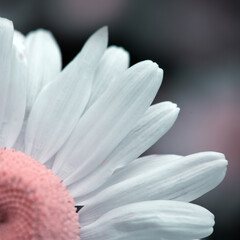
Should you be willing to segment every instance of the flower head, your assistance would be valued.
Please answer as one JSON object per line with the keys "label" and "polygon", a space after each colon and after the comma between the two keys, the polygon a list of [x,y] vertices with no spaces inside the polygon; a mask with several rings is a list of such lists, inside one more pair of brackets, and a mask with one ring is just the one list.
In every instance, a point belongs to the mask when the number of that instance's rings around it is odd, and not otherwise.
{"label": "flower head", "polygon": [[[191,239],[204,237],[211,234],[214,223],[213,215],[207,210],[196,205],[188,203],[216,187],[224,179],[227,162],[223,154],[212,152],[197,153],[184,157],[176,155],[155,155],[138,157],[170,129],[178,116],[179,108],[171,102],[163,102],[150,106],[161,84],[163,72],[156,63],[148,60],[136,64],[129,68],[129,54],[123,49],[115,46],[107,47],[108,32],[106,27],[102,28],[90,37],[80,52],[70,64],[61,71],[61,56],[58,46],[50,33],[41,29],[24,36],[14,30],[11,22],[5,19],[0,19],[0,146],[0,235],[8,240],[17,239],[35,240],[72,239],[92,240],[151,239]],[[74,205],[83,207],[77,215],[74,210]]]}

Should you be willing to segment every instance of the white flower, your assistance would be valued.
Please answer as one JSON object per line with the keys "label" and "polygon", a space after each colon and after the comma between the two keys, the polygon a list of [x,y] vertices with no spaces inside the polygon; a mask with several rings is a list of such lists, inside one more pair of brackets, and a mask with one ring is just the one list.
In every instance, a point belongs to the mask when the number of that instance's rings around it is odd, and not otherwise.
{"label": "white flower", "polygon": [[[62,203],[66,193],[63,186],[59,187],[60,178],[69,191],[66,202],[69,208],[74,209],[74,204],[69,199],[73,198],[77,206],[85,206],[79,211],[80,235],[81,240],[163,239],[190,239],[201,238],[211,234],[214,223],[213,215],[206,209],[189,203],[217,186],[225,176],[227,162],[223,154],[212,152],[197,153],[185,157],[174,155],[154,155],[138,158],[144,152],[169,130],[175,121],[180,109],[172,102],[164,102],[150,106],[161,84],[163,72],[156,64],[150,61],[143,61],[129,68],[129,55],[124,49],[113,46],[107,48],[108,34],[106,26],[99,30],[89,38],[81,51],[71,63],[61,71],[61,56],[58,46],[50,33],[43,30],[33,32],[24,37],[21,33],[14,31],[11,22],[5,19],[0,19],[0,147],[12,148],[23,153],[15,152],[3,149],[0,154],[0,220],[0,235],[10,240],[17,236],[22,239],[72,239],[78,239],[77,232],[78,224],[73,221]],[[6,207],[10,200],[15,202],[20,209],[18,225],[20,232],[8,231],[7,215],[13,212]],[[34,215],[29,198],[30,191],[38,205],[39,215]],[[31,219],[42,226],[25,230],[25,223]],[[48,167],[48,171],[24,154],[25,153]],[[21,190],[21,197],[14,192],[13,183]],[[75,226],[75,230],[66,228],[69,224]],[[19,177],[20,181],[11,180]]]}

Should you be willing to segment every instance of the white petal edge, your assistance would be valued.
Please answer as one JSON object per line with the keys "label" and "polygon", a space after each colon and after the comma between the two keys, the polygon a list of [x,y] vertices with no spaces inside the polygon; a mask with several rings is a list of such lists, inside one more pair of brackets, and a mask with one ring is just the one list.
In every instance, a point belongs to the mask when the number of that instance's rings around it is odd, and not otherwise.
{"label": "white petal edge", "polygon": [[109,179],[109,178],[116,169],[124,166],[132,161],[138,157],[150,147],[170,129],[174,123],[177,118],[179,112],[179,108],[174,104],[170,102],[163,102],[158,104],[152,105],[146,112],[131,131],[121,142],[106,159],[97,169],[83,179],[81,179],[67,187],[73,197],[77,198],[82,200],[87,197],[86,195],[97,189]]}
{"label": "white petal edge", "polygon": [[0,53],[0,72],[1,76],[0,81],[1,86],[0,91],[0,100],[1,104],[0,113],[0,146],[3,147],[11,148],[14,144],[20,132],[23,121],[25,111],[26,101],[26,64],[24,55],[23,50],[17,42],[13,40],[14,32],[12,22],[1,18],[0,21],[0,38],[1,42]]}
{"label": "white petal edge", "polygon": [[39,95],[33,107],[28,120],[25,138],[25,152],[41,162],[44,163],[54,155],[64,143],[71,133],[79,120],[89,99],[92,83],[93,76],[98,63],[107,47],[108,37],[108,31],[106,27],[103,27],[90,37],[80,52],[70,64],[58,75],[56,79],[45,87]]}
{"label": "white petal edge", "polygon": [[[119,169],[115,177],[113,174],[113,185],[111,185],[94,196],[76,205],[86,205],[81,211],[82,224],[86,225],[97,219],[103,214],[116,207],[135,202],[140,201],[163,199],[168,200],[191,201],[201,196],[217,186],[224,178],[226,171],[227,162],[223,154],[212,152],[203,152],[176,159],[173,158],[163,162],[163,156],[160,160],[158,167],[157,164],[158,158],[144,159],[138,159],[125,167],[126,168]],[[140,165],[144,164],[144,168]]]}
{"label": "white petal edge", "polygon": [[123,48],[114,46],[110,46],[105,52],[101,60],[100,61],[95,74],[91,95],[87,106],[85,110],[85,111],[103,94],[110,84],[117,77],[129,67],[129,53],[125,50]]}
{"label": "white petal edge", "polygon": [[37,97],[39,93],[45,85],[53,81],[57,74],[60,72],[62,63],[61,62],[61,53],[58,45],[52,34],[48,31],[40,29],[28,34],[25,39],[26,50],[26,54],[28,62],[29,74],[29,80],[27,83],[27,108],[30,112],[30,110]]}
{"label": "white petal edge", "polygon": [[55,79],[56,75],[60,72],[61,68],[61,55],[59,47],[56,41],[50,32],[43,30],[39,29],[28,34],[27,37],[23,36],[20,32],[16,31],[15,30],[14,39],[16,43],[19,47],[24,48],[24,55],[26,55],[26,59],[28,64],[28,75],[26,87],[27,89],[27,98],[26,109],[22,128],[17,140],[14,146],[14,149],[20,151],[24,151],[24,143],[25,133],[30,111],[39,93],[45,85],[49,83]]}
{"label": "white petal edge", "polygon": [[[144,240],[148,239],[155,240],[190,240],[196,238],[202,238],[208,236],[213,232],[214,220],[214,216],[207,210],[194,204],[174,201],[164,201],[160,200],[158,201],[149,201],[126,205],[113,210],[100,217],[98,220],[88,225],[81,228],[80,236],[82,240],[122,240],[126,239],[137,240]],[[80,218],[80,224],[81,222],[81,216]]]}
{"label": "white petal edge", "polygon": [[[82,194],[82,189],[76,184],[71,185],[67,187],[70,192],[71,196],[73,196],[77,205],[82,205],[90,199],[94,197],[96,195],[103,191],[107,188],[122,181],[126,180],[131,172],[133,177],[135,175],[142,174],[146,169],[150,168],[151,169],[155,167],[159,167],[159,165],[164,166],[164,164],[168,164],[169,162],[174,160],[174,162],[177,158],[181,158],[183,156],[175,155],[150,155],[137,159],[135,159],[131,165],[131,163],[127,164],[126,166],[121,168],[117,168],[113,173],[107,180],[107,181],[95,190],[87,194],[86,195]],[[123,173],[125,169],[128,175],[127,176]],[[136,167],[132,168],[132,164]],[[102,180],[96,179],[96,181],[100,181]],[[140,163],[136,165],[134,163]],[[96,185],[98,186],[98,182]]]}
{"label": "white petal edge", "polygon": [[[16,30],[14,30],[14,34],[13,43],[16,47],[26,62],[27,65],[26,53],[25,40],[25,36],[20,32]],[[26,115],[26,106],[25,108],[25,113],[21,129],[19,135],[18,133],[18,137],[13,146],[13,149],[16,151],[24,151],[24,140],[26,124],[26,119],[28,118]],[[25,85],[24,87],[26,92],[26,88],[28,79],[28,70],[26,70],[26,75]],[[27,91],[26,93],[25,100],[27,99]]]}
{"label": "white petal edge", "polygon": [[157,64],[150,61],[144,61],[131,67],[118,78],[108,89],[102,96],[86,113],[80,120],[74,132],[64,146],[57,155],[53,167],[53,171],[62,179],[66,185],[71,183],[82,177],[84,177],[100,165],[103,161],[130,131],[135,126],[136,122],[144,113],[152,102],[161,84],[163,72],[158,68]]}

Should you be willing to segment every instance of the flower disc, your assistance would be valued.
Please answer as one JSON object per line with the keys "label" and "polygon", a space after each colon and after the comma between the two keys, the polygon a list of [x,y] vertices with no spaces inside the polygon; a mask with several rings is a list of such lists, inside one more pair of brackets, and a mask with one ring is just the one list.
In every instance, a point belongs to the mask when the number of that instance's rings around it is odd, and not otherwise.
{"label": "flower disc", "polygon": [[0,233],[1,239],[8,240],[14,240],[18,239],[25,240],[76,240],[80,239],[79,237],[80,227],[77,214],[74,205],[74,201],[67,190],[62,184],[61,179],[54,175],[53,172],[37,161],[24,153],[5,149],[0,149]]}

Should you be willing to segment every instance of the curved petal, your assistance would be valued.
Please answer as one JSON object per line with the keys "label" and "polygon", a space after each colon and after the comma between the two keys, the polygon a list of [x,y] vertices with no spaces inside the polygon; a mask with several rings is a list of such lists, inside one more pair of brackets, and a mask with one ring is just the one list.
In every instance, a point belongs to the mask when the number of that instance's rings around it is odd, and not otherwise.
{"label": "curved petal", "polygon": [[70,135],[77,123],[85,108],[89,98],[91,89],[93,76],[97,65],[106,48],[108,39],[107,28],[104,27],[91,36],[75,59],[59,74],[55,80],[44,88],[39,95],[32,109],[27,126],[25,140],[25,152],[43,163],[52,157],[59,149]]}
{"label": "curved petal", "polygon": [[85,111],[102,95],[113,80],[120,74],[126,70],[129,66],[129,53],[123,49],[124,48],[114,46],[110,46],[105,52],[101,60],[100,61],[96,71],[93,83],[92,91],[91,94],[90,99],[86,108]]}
{"label": "curved petal", "polygon": [[83,196],[93,191],[98,188],[107,181],[114,171],[116,169],[124,166],[138,157],[150,147],[171,128],[177,117],[180,109],[175,106],[177,105],[170,102],[164,102],[157,104],[150,107],[136,125],[131,131],[120,143],[114,150],[98,168],[90,174],[83,179],[78,180],[77,182],[67,187],[74,198],[81,198],[83,201]]}
{"label": "curved petal", "polygon": [[29,80],[27,83],[27,109],[30,110],[37,97],[39,93],[46,84],[52,81],[61,70],[61,53],[56,41],[50,32],[43,30],[38,30],[33,32],[32,32],[27,35],[25,40],[26,48],[26,54],[28,62],[29,74]]}
{"label": "curved petal", "polygon": [[[208,236],[212,233],[214,224],[214,217],[208,210],[196,205],[188,203],[173,201],[147,201],[126,205],[113,210],[100,217],[98,220],[88,225],[81,228],[80,236],[82,240],[121,240],[125,239],[138,240],[144,240],[148,239],[155,240],[190,240],[196,238],[202,238]],[[81,214],[80,216],[80,224],[81,222]]]}
{"label": "curved petal", "polygon": [[[26,115],[26,106],[25,108],[25,112],[23,121],[21,129],[19,135],[18,133],[18,137],[13,146],[12,146],[15,151],[23,151],[24,149],[24,140],[26,124],[26,121],[28,117]],[[17,48],[24,58],[26,59],[26,53],[25,40],[25,36],[20,32],[16,30],[14,30],[14,34],[13,43]],[[25,89],[26,92],[27,80],[28,82],[27,71],[28,71],[26,68],[26,77],[24,89]],[[27,95],[27,91],[26,94],[25,99],[26,101]],[[26,61],[27,63],[27,60]]]}
{"label": "curved petal", "polygon": [[0,110],[0,146],[3,147],[11,148],[14,144],[18,136],[22,126],[25,111],[26,101],[26,89],[25,91],[26,83],[26,63],[24,54],[23,49],[18,41],[13,41],[13,37],[14,33],[13,26],[11,22],[5,19],[0,19],[0,39],[1,43],[0,48],[0,86],[1,84],[0,93],[0,101],[1,105]]}
{"label": "curved petal", "polygon": [[[126,166],[125,168],[119,169],[115,176],[113,176],[115,184],[112,185],[86,201],[81,203],[81,205],[86,205],[81,211],[81,215],[84,220],[84,225],[97,219],[106,212],[116,207],[135,202],[140,201],[163,199],[171,200],[172,199],[182,201],[191,201],[201,196],[217,186],[223,179],[225,175],[227,162],[225,159],[223,154],[211,152],[206,152],[204,153],[199,153],[176,159],[173,158],[163,164],[161,159],[158,168],[156,163],[157,158],[153,161],[148,161],[145,164],[145,159],[139,159]],[[140,166],[143,162],[145,165],[145,170]]]}
{"label": "curved petal", "polygon": [[162,80],[162,70],[159,69],[158,66],[150,61],[145,61],[135,65],[129,69],[113,83],[97,102],[89,109],[79,122],[74,132],[65,145],[57,155],[53,167],[53,171],[64,180],[64,184],[69,184],[88,174],[103,162],[103,161],[130,131],[135,126],[136,122],[145,112],[153,100],[157,92]]}
{"label": "curved petal", "polygon": [[14,149],[20,151],[24,151],[24,141],[27,122],[31,108],[37,97],[39,93],[46,84],[54,80],[55,76],[60,72],[61,68],[61,55],[60,50],[54,38],[51,33],[45,30],[39,30],[29,33],[26,38],[19,32],[15,30],[14,35],[14,41],[19,48],[23,48],[27,59],[28,67],[28,76],[26,84],[27,94],[27,104],[24,118],[23,125],[17,140],[14,146]]}
{"label": "curved petal", "polygon": [[[125,169],[128,174],[132,173],[132,174],[137,176],[137,175],[142,173],[147,169],[151,168],[152,169],[160,166],[160,164],[162,168],[165,164],[169,164],[170,161],[174,161],[179,158],[181,158],[181,156],[177,155],[150,155],[138,159],[132,162],[135,163],[139,163],[136,165],[132,165],[135,167],[131,168],[132,164],[131,163],[128,165],[122,168],[116,169],[113,173],[107,180],[107,181],[95,190],[85,195],[82,194],[83,190],[85,190],[85,188],[81,189],[77,184],[78,183],[69,186],[67,187],[70,192],[71,196],[73,196],[77,204],[81,204],[87,200],[90,199],[102,191],[103,191],[110,186],[125,180],[130,176],[123,174]],[[98,181],[102,182],[101,181],[100,179],[95,179],[95,183],[98,187]],[[94,185],[94,183],[91,184]],[[82,184],[81,187],[83,187]],[[84,185],[87,186],[89,185]]]}

